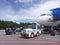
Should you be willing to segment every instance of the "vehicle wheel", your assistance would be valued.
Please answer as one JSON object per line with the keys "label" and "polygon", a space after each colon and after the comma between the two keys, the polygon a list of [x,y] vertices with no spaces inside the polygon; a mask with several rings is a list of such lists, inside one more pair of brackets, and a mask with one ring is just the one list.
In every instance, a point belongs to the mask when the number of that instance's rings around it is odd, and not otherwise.
{"label": "vehicle wheel", "polygon": [[37,37],[39,34],[39,32],[37,32]]}
{"label": "vehicle wheel", "polygon": [[31,38],[35,37],[34,36],[33,32],[31,35]]}

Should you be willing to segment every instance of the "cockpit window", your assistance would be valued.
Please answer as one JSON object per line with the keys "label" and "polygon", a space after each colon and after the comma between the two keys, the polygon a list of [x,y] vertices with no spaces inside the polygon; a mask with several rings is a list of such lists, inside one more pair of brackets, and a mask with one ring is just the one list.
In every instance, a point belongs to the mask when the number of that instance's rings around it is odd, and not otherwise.
{"label": "cockpit window", "polygon": [[43,14],[40,16],[45,16],[47,14]]}
{"label": "cockpit window", "polygon": [[45,16],[46,15],[51,16],[51,14],[43,14],[40,16]]}

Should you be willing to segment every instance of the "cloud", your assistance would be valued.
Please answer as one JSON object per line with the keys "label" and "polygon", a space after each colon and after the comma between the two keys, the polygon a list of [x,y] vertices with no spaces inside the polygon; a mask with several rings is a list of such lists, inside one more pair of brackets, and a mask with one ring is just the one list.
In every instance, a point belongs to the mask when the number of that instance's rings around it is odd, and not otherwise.
{"label": "cloud", "polygon": [[[41,14],[44,14],[44,13],[50,13],[50,11],[49,10],[54,8],[57,8],[60,7],[60,1],[54,1],[54,0],[53,1],[48,1],[49,2],[43,3],[43,4],[35,5],[36,6],[26,10],[27,9],[20,11],[19,12],[21,15],[26,16],[26,18],[33,17],[34,19],[37,19]],[[23,13],[25,13],[23,14]],[[24,15],[24,14],[26,14]]]}
{"label": "cloud", "polygon": [[16,0],[16,2],[28,3],[33,1],[31,0]]}
{"label": "cloud", "polygon": [[60,7],[60,1],[48,1],[48,2],[41,4],[37,5],[37,7],[33,7],[28,10],[25,10],[25,14],[26,13],[31,16],[36,16],[36,17],[43,13],[50,13],[49,10],[51,9]]}
{"label": "cloud", "polygon": [[[4,9],[0,10],[0,20],[4,20],[17,22],[21,22],[22,20],[28,22],[28,20],[26,19],[33,20],[35,21],[41,14],[48,13],[50,13],[49,9],[50,10],[51,9],[60,7],[60,1],[58,0],[49,0],[49,1],[35,5],[32,7],[28,9],[24,9],[20,10],[17,12],[14,11],[11,6],[7,6],[6,9],[4,6]],[[32,22],[33,22],[34,21],[32,21]]]}

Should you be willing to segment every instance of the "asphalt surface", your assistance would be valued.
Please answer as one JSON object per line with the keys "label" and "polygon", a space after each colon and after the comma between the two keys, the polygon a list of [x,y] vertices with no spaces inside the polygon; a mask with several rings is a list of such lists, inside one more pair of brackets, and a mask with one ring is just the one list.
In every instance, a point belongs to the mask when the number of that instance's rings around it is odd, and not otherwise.
{"label": "asphalt surface", "polygon": [[[34,37],[34,38],[29,38],[29,39],[28,38],[22,38],[18,32],[17,34],[13,34],[13,35],[5,35],[3,34],[3,35],[0,35],[0,45],[60,45],[60,40],[57,40],[57,38],[55,36],[44,35],[44,34],[41,35],[37,37]],[[53,37],[56,38],[56,40],[55,39],[53,39]],[[60,36],[59,37],[60,37]],[[57,40],[57,41],[56,40]]]}
{"label": "asphalt surface", "polygon": [[5,34],[5,30],[0,30],[0,35]]}
{"label": "asphalt surface", "polygon": [[57,41],[60,42],[60,35],[51,36],[50,34],[43,34],[41,35],[40,36],[40,37],[44,37],[45,38],[53,41]]}
{"label": "asphalt surface", "polygon": [[22,38],[20,34],[21,33],[17,33],[12,35],[6,35],[2,33],[1,35],[0,33],[0,45],[60,45],[60,35],[52,36],[48,34],[41,34],[41,35],[37,37],[31,38],[27,39],[29,38]]}

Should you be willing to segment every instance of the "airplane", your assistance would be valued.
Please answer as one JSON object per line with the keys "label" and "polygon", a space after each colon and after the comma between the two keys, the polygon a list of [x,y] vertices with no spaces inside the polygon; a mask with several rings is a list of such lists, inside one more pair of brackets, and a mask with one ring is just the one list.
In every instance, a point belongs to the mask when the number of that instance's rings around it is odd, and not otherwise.
{"label": "airplane", "polygon": [[53,15],[51,14],[42,14],[39,18],[38,16],[37,23],[45,26],[55,26],[60,23],[58,22],[60,21],[56,21],[53,19]]}
{"label": "airplane", "polygon": [[54,30],[54,26],[55,28],[60,22],[60,8],[54,8],[56,9],[52,9],[52,13],[50,14],[41,14],[40,17],[39,16],[36,22],[38,22],[35,24],[43,25],[43,27],[50,27],[51,30]]}

